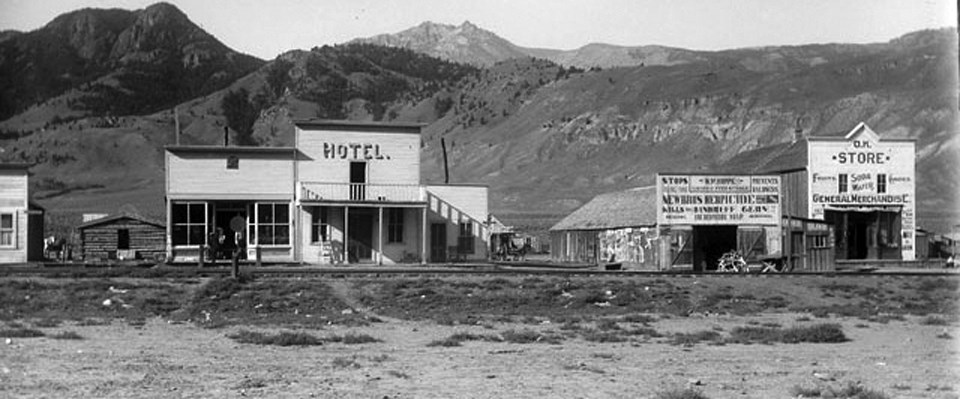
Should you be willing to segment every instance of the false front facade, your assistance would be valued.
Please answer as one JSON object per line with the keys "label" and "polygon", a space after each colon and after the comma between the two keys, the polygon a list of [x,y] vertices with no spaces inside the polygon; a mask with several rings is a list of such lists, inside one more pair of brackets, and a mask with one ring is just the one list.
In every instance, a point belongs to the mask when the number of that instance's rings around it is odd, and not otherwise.
{"label": "false front facade", "polygon": [[259,256],[264,261],[320,264],[361,263],[383,264],[440,262],[486,258],[487,187],[472,185],[423,185],[420,180],[420,125],[329,121],[297,121],[295,125],[295,146],[282,148],[220,147],[167,147],[168,256],[176,260],[194,260],[202,253],[217,258],[229,257],[236,250],[249,259]]}

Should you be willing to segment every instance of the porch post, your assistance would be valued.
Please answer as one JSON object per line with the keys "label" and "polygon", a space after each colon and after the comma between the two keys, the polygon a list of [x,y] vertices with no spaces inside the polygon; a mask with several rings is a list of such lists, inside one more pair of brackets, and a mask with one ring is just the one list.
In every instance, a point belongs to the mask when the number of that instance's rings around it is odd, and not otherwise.
{"label": "porch post", "polygon": [[425,206],[422,210],[422,224],[421,247],[421,264],[426,266],[427,260],[427,224],[427,209]]}
{"label": "porch post", "polygon": [[172,231],[173,227],[171,223],[172,217],[171,215],[172,211],[172,202],[169,197],[166,198],[166,232],[165,236],[166,244],[166,258],[168,263],[172,263],[174,254],[173,252],[172,235]]}
{"label": "porch post", "polygon": [[350,264],[349,259],[349,206],[344,206],[344,231],[343,260],[344,264],[348,265]]}
{"label": "porch post", "polygon": [[383,265],[383,251],[382,247],[383,237],[383,206],[378,207],[379,217],[378,221],[379,225],[378,234],[378,265]]}

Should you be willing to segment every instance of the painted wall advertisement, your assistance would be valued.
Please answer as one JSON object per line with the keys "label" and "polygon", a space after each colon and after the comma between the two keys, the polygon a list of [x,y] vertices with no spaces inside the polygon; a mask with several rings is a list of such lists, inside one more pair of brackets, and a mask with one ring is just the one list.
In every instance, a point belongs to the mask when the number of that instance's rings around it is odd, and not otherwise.
{"label": "painted wall advertisement", "polygon": [[775,175],[689,175],[670,174],[657,176],[658,209],[657,207],[658,223],[662,225],[779,225],[780,215],[780,177]]}
{"label": "painted wall advertisement", "polygon": [[899,215],[901,252],[903,260],[911,260],[915,258],[914,239],[916,226],[915,214],[915,144],[910,141],[883,141],[869,128],[864,127],[848,136],[846,140],[810,141],[809,153],[810,161],[810,219],[824,219],[826,210],[857,212],[887,212]]}

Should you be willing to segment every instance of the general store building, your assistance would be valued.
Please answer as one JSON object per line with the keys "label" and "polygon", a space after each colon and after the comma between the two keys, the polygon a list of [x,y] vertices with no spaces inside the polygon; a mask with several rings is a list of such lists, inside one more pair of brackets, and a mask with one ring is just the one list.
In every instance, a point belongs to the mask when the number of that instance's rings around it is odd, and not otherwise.
{"label": "general store building", "polygon": [[487,259],[488,188],[480,185],[426,185],[421,182],[420,170],[421,124],[305,120],[295,122],[295,145],[291,147],[170,146],[166,152],[167,178],[168,256],[177,261],[194,261],[204,246],[215,245],[223,254],[239,247],[249,260],[259,255],[263,261],[319,264],[368,263],[384,264]]}
{"label": "general store building", "polygon": [[846,134],[821,137],[810,137],[793,142],[763,148],[741,154],[723,168],[728,172],[778,174],[783,182],[783,211],[785,216],[820,221],[832,225],[835,231],[827,244],[832,248],[836,260],[876,260],[885,259],[910,261],[916,259],[915,164],[916,156],[915,141],[906,139],[883,139],[862,121]]}

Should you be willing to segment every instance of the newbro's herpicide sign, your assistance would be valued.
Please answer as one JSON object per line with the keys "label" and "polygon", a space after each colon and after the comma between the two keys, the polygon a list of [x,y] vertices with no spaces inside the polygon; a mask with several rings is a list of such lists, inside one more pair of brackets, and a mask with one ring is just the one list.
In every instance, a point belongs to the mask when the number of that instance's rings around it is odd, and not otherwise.
{"label": "newbro's herpicide sign", "polygon": [[657,177],[658,210],[658,223],[662,225],[778,225],[780,217],[780,176],[774,175],[696,175],[662,174]]}

